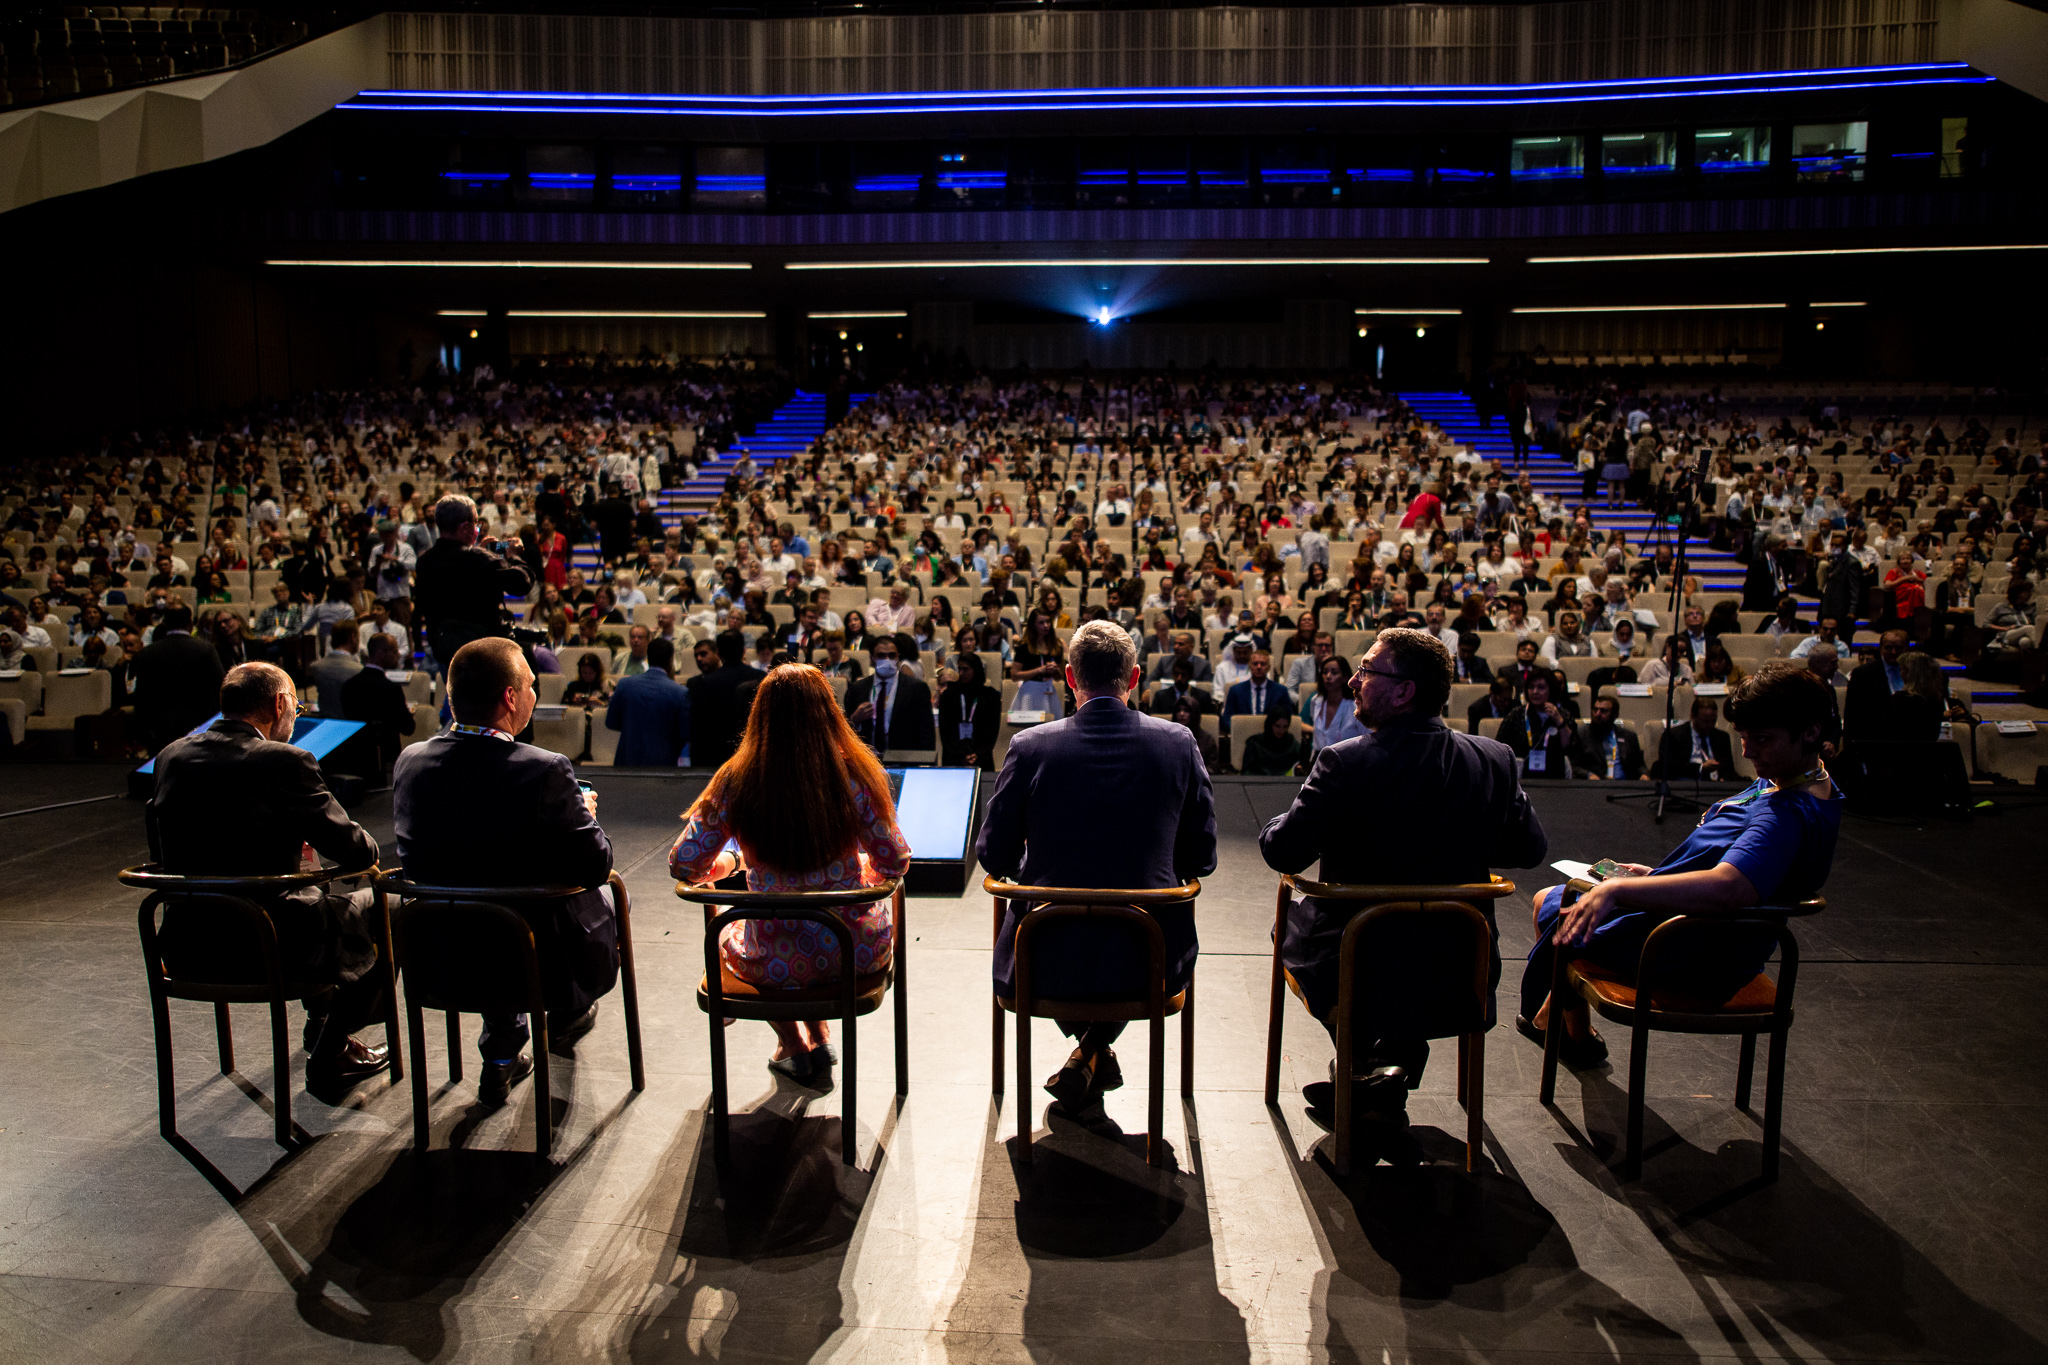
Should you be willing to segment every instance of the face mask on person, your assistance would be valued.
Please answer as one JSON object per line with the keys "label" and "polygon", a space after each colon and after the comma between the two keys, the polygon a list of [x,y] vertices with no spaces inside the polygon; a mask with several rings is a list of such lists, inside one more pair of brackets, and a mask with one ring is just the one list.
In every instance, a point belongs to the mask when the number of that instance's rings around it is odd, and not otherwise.
{"label": "face mask on person", "polygon": [[873,665],[876,677],[886,680],[891,679],[897,674],[897,662],[893,657],[875,658]]}

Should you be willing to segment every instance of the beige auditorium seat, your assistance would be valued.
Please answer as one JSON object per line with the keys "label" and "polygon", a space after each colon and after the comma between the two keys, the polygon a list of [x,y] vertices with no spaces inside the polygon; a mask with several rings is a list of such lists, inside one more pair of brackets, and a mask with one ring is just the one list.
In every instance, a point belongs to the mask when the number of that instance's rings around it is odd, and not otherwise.
{"label": "beige auditorium seat", "polygon": [[569,675],[561,673],[536,675],[535,684],[539,705],[559,705],[569,680]]}
{"label": "beige auditorium seat", "polygon": [[27,727],[33,730],[70,730],[77,717],[101,714],[112,704],[112,675],[105,670],[94,670],[80,674],[52,674],[44,678],[43,714],[29,718]]}
{"label": "beige auditorium seat", "polygon": [[538,747],[567,756],[573,760],[578,759],[585,749],[588,729],[588,717],[581,707],[568,707],[565,714],[559,718],[544,718],[537,713],[533,720],[533,743]]}
{"label": "beige auditorium seat", "polygon": [[41,709],[43,692],[43,674],[33,669],[25,668],[15,677],[0,677],[0,700],[13,700],[22,703],[25,714],[33,714]]}
{"label": "beige auditorium seat", "polygon": [[410,708],[414,721],[414,732],[405,738],[400,750],[412,747],[432,739],[439,733],[438,716],[433,705],[411,704]]}
{"label": "beige auditorium seat", "polygon": [[25,741],[27,712],[26,706],[18,697],[0,697],[0,720],[4,720],[9,743],[18,746]]}
{"label": "beige auditorium seat", "polygon": [[2035,784],[2041,767],[2048,764],[2048,730],[2037,729],[2031,734],[2001,734],[1995,721],[1987,721],[1976,726],[1977,775],[1981,778],[1994,774],[2020,783]]}
{"label": "beige auditorium seat", "polygon": [[590,756],[589,763],[598,766],[610,766],[614,764],[621,733],[605,726],[605,709],[599,709],[590,713],[590,726],[588,742]]}

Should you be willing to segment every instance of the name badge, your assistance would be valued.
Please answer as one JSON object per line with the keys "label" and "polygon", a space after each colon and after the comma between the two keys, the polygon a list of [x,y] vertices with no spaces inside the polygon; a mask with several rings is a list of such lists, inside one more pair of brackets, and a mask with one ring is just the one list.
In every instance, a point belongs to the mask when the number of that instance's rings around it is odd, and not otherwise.
{"label": "name badge", "polygon": [[958,738],[962,740],[972,740],[974,733],[974,727],[971,722],[964,722],[957,725]]}
{"label": "name badge", "polygon": [[1543,774],[1546,770],[1548,753],[1546,749],[1532,749],[1526,756],[1526,772],[1533,775]]}

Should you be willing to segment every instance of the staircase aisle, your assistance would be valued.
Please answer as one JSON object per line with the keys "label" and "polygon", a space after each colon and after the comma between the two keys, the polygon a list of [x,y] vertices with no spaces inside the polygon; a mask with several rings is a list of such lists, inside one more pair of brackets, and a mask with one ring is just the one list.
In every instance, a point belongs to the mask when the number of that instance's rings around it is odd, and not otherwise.
{"label": "staircase aisle", "polygon": [[[1436,423],[1461,445],[1470,446],[1483,460],[1512,464],[1512,445],[1504,420],[1482,429],[1473,400],[1460,392],[1406,392],[1398,394],[1423,420]],[[1746,569],[1728,551],[1715,550],[1696,534],[1685,546],[1689,572],[1700,579],[1704,591],[1740,593]],[[1562,498],[1569,508],[1579,505],[1582,480],[1568,457],[1532,448],[1529,466],[1532,484],[1540,492]],[[1625,529],[1632,545],[1639,544],[1653,523],[1652,513],[1632,502],[1619,512],[1606,511],[1604,486],[1591,506],[1594,527]]]}

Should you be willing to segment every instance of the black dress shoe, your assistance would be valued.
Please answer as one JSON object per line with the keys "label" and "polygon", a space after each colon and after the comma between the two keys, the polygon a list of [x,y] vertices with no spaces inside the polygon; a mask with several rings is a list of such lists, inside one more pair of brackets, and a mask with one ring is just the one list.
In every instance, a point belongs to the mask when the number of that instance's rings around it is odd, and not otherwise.
{"label": "black dress shoe", "polygon": [[310,1056],[326,1023],[326,1016],[309,1014],[306,1018],[302,1031],[302,1040],[304,1048]]}
{"label": "black dress shoe", "polygon": [[330,1057],[313,1057],[307,1064],[307,1091],[327,1103],[336,1103],[359,1083],[389,1069],[388,1047],[366,1044],[351,1037],[340,1052]]}
{"label": "black dress shoe", "polygon": [[562,1052],[594,1028],[599,1010],[599,1002],[593,1001],[584,1011],[570,1019],[559,1023],[553,1018],[548,1019],[549,1046],[551,1051]]}
{"label": "black dress shoe", "polygon": [[529,1076],[534,1071],[534,1062],[529,1054],[523,1051],[510,1061],[484,1063],[478,1089],[479,1102],[491,1107],[502,1106],[508,1100],[511,1087]]}

